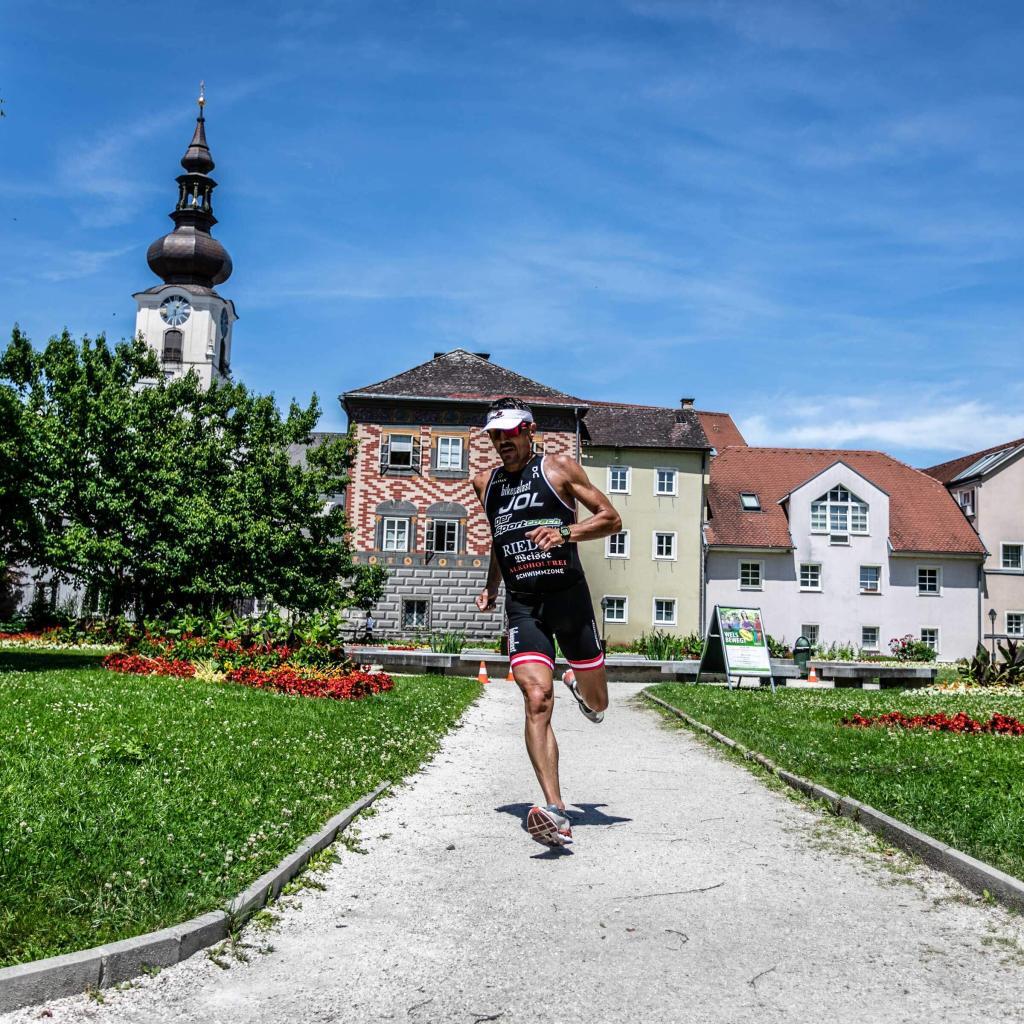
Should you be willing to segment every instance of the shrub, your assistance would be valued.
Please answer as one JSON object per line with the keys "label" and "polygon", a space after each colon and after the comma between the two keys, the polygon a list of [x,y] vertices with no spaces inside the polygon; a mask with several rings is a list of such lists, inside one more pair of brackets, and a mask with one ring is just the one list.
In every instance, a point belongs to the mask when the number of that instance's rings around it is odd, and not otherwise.
{"label": "shrub", "polygon": [[993,657],[983,644],[979,644],[973,659],[962,659],[957,662],[957,675],[967,682],[982,686],[1017,686],[1024,685],[1024,644],[1009,639],[1005,644],[998,644],[998,650],[1002,660]]}
{"label": "shrub", "polygon": [[703,641],[696,632],[681,637],[661,630],[654,629],[649,633],[644,632],[633,642],[632,651],[643,655],[650,660],[665,661],[692,658],[699,658],[703,649]]}
{"label": "shrub", "polygon": [[445,632],[432,632],[429,637],[430,649],[434,653],[460,654],[466,646],[466,636],[464,632],[456,631],[449,631]]}
{"label": "shrub", "polygon": [[792,657],[792,651],[789,645],[783,640],[778,640],[769,634],[765,634],[770,657],[777,659],[787,659]]}
{"label": "shrub", "polygon": [[934,650],[927,644],[917,639],[911,634],[907,634],[902,637],[892,638],[889,642],[890,649],[894,657],[900,662],[915,661],[931,662],[935,660],[936,655]]}

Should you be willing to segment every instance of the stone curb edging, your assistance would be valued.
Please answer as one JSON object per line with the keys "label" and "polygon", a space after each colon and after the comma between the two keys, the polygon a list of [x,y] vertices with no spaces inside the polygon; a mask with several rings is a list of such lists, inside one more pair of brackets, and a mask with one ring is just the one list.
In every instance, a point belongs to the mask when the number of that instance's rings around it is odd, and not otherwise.
{"label": "stone curb edging", "polygon": [[388,781],[331,818],[321,830],[305,839],[297,849],[232,900],[227,909],[210,912],[176,926],[80,951],[0,969],[0,1013],[46,1001],[81,994],[90,989],[106,988],[138,976],[148,968],[171,966],[224,939],[253,913],[279,894],[284,885],[298,874],[313,855],[330,845],[355,817],[373,803],[392,783]]}
{"label": "stone curb edging", "polygon": [[966,854],[868,805],[847,796],[842,796],[823,786],[779,768],[768,758],[727,737],[644,689],[641,695],[684,721],[693,728],[732,749],[746,759],[756,762],[789,786],[809,797],[827,802],[834,813],[857,822],[894,845],[917,856],[924,862],[952,876],[969,889],[980,894],[986,893],[999,902],[1018,911],[1024,910],[1024,882],[988,864]]}

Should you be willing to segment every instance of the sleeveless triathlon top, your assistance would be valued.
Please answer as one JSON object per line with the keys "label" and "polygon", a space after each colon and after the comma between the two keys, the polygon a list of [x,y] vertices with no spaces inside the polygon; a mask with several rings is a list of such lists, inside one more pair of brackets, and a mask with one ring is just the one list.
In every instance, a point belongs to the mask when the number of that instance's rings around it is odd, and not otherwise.
{"label": "sleeveless triathlon top", "polygon": [[585,578],[575,543],[566,543],[547,551],[540,550],[525,534],[540,526],[560,527],[576,522],[576,510],[564,502],[548,481],[544,471],[544,456],[534,455],[518,473],[509,473],[499,466],[492,473],[484,498],[484,508],[492,530],[494,549],[508,593],[533,594],[560,591],[569,588]]}

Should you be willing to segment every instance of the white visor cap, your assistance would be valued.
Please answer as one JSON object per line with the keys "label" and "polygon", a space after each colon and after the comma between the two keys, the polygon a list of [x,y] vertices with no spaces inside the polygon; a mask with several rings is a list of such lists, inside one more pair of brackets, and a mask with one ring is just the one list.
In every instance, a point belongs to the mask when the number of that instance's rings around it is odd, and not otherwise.
{"label": "white visor cap", "polygon": [[533,416],[531,410],[526,406],[513,409],[501,409],[493,410],[488,413],[485,426],[485,430],[510,430],[522,423],[528,423],[533,422]]}

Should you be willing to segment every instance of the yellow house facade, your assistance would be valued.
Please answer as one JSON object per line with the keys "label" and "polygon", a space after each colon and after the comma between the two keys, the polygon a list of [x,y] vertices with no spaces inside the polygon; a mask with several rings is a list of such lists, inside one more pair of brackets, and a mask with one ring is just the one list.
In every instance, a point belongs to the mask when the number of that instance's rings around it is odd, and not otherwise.
{"label": "yellow house facade", "polygon": [[581,464],[596,487],[607,494],[622,518],[623,532],[596,542],[579,545],[598,620],[608,645],[628,643],[654,628],[681,635],[701,631],[704,617],[702,519],[712,446],[690,401],[684,400],[679,409],[591,402],[584,424]]}

